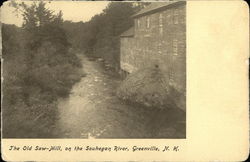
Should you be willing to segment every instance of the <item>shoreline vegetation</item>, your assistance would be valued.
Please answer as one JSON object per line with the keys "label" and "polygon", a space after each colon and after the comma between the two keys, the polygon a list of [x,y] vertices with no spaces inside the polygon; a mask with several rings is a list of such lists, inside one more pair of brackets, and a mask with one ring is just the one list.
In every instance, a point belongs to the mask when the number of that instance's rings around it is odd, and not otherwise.
{"label": "shoreline vegetation", "polygon": [[[111,2],[101,14],[95,15],[89,22],[78,22],[64,21],[62,12],[55,14],[50,10],[46,8],[46,2],[39,1],[28,6],[24,3],[16,4],[12,4],[24,17],[24,22],[22,27],[18,27],[14,25],[2,24],[3,56],[3,96],[2,109],[3,121],[2,138],[62,138],[62,131],[58,127],[57,122],[60,118],[58,110],[58,100],[62,98],[67,98],[69,95],[73,86],[85,76],[84,69],[84,65],[78,55],[86,55],[89,60],[98,61],[109,77],[116,79],[120,77],[120,68],[119,53],[120,49],[119,38],[120,34],[132,26],[133,22],[131,16],[149,4],[148,2],[143,3],[139,2],[125,3],[119,3]],[[137,119],[139,116],[147,114],[153,118],[158,115],[157,119],[152,120],[147,129],[158,131],[172,119],[183,118],[183,113],[176,113],[172,110],[159,110],[151,108],[145,108],[132,102],[121,100],[116,104],[132,114]],[[166,119],[166,114],[178,114],[169,119]],[[184,132],[180,131],[180,139],[185,133],[185,129]],[[131,108],[136,106],[136,110]],[[166,133],[162,134],[165,138]],[[120,106],[125,103],[125,106]],[[138,113],[133,112],[138,110]]]}
{"label": "shoreline vegetation", "polygon": [[3,123],[3,138],[52,138],[57,136],[56,128],[56,121],[58,117],[57,99],[61,97],[67,97],[73,85],[80,80],[82,73],[82,66],[80,60],[76,55],[67,39],[66,33],[62,26],[63,21],[61,11],[56,15],[46,8],[44,2],[39,2],[28,6],[23,3],[17,5],[17,9],[22,9],[22,14],[24,17],[24,23],[22,27],[18,27],[13,25],[2,24],[3,56],[3,94],[2,112],[4,117],[2,121]]}
{"label": "shoreline vegetation", "polygon": [[22,3],[10,2],[10,5],[16,9],[17,13],[22,15],[24,19],[22,27],[18,27],[14,25],[2,24],[2,35],[3,45],[2,49],[3,67],[3,100],[2,104],[3,120],[3,138],[51,138],[58,137],[60,130],[55,126],[58,119],[57,100],[62,97],[67,97],[73,85],[81,79],[85,74],[81,70],[82,69],[81,61],[76,55],[77,52],[84,53],[91,58],[103,58],[107,64],[111,65],[116,71],[119,69],[119,35],[133,24],[130,16],[136,12],[147,3],[110,3],[103,13],[95,16],[88,22],[80,22],[76,23],[69,21],[64,21],[62,11],[57,14],[46,8],[46,2],[39,1],[28,5],[23,2]]}

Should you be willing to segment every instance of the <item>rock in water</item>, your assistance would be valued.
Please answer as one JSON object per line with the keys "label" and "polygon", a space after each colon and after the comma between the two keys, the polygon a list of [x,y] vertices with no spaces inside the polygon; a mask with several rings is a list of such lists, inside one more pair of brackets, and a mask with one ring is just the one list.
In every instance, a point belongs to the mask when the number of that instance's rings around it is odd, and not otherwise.
{"label": "rock in water", "polygon": [[171,108],[175,108],[177,107],[175,102],[178,97],[180,97],[180,95],[174,88],[169,85],[169,82],[167,77],[162,70],[158,67],[153,67],[155,68],[145,68],[128,75],[127,77],[121,84],[117,91],[117,96],[122,99],[137,103],[142,104],[148,107],[156,107],[162,109]]}

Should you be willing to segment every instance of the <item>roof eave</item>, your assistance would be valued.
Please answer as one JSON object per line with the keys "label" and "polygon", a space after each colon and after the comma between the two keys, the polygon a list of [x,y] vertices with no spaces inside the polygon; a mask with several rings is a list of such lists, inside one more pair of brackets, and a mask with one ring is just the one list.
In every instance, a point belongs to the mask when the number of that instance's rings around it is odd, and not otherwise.
{"label": "roof eave", "polygon": [[[136,14],[131,16],[132,18],[136,18],[151,14],[155,13],[159,11],[165,10],[165,9],[177,6],[177,5],[186,4],[186,1],[177,1],[177,2],[169,4],[165,6],[160,7],[146,12],[140,14]],[[158,2],[154,2],[152,3],[156,3]]]}
{"label": "roof eave", "polygon": [[130,35],[132,36],[120,36],[120,38],[125,38],[130,37],[134,37],[134,35]]}

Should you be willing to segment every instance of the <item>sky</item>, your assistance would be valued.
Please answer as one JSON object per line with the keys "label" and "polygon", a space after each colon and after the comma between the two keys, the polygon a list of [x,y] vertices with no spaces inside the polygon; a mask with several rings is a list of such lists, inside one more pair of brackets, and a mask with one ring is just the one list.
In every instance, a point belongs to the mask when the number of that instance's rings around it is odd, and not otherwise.
{"label": "sky", "polygon": [[[66,20],[70,20],[74,22],[78,22],[81,21],[85,22],[90,20],[93,16],[102,12],[107,6],[109,2],[107,1],[95,1],[97,2],[89,1],[49,1],[51,2],[47,2],[47,7],[57,13],[61,10],[63,14],[63,19]],[[21,26],[23,21],[20,13],[18,17],[17,18],[16,13],[13,12],[14,8],[9,6],[7,1],[1,8],[1,22],[8,24],[14,24],[18,26]],[[27,1],[24,3],[31,4],[31,2]]]}

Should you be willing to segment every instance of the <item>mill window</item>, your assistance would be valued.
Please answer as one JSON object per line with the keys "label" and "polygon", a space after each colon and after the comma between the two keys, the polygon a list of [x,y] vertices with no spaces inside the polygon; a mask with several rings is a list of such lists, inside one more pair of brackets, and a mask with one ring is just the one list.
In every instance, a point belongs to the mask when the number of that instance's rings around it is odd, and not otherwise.
{"label": "mill window", "polygon": [[186,16],[184,15],[182,15],[181,23],[184,24],[185,24],[186,20]]}
{"label": "mill window", "polygon": [[179,13],[178,15],[178,9],[175,9],[174,12],[174,16],[173,14],[174,21],[173,19],[174,23],[174,24],[178,24],[178,17]]}
{"label": "mill window", "polygon": [[179,40],[175,39],[173,41],[173,55],[176,56],[178,55],[178,41]]}
{"label": "mill window", "polygon": [[168,11],[167,19],[167,23],[168,25],[172,24],[172,21],[170,13]]}
{"label": "mill window", "polygon": [[137,27],[140,28],[140,20],[138,18],[137,23]]}
{"label": "mill window", "polygon": [[150,28],[150,17],[147,17],[146,22],[146,27],[149,28]]}
{"label": "mill window", "polygon": [[159,18],[159,27],[160,33],[162,36],[163,32],[163,17],[162,13],[160,13]]}

